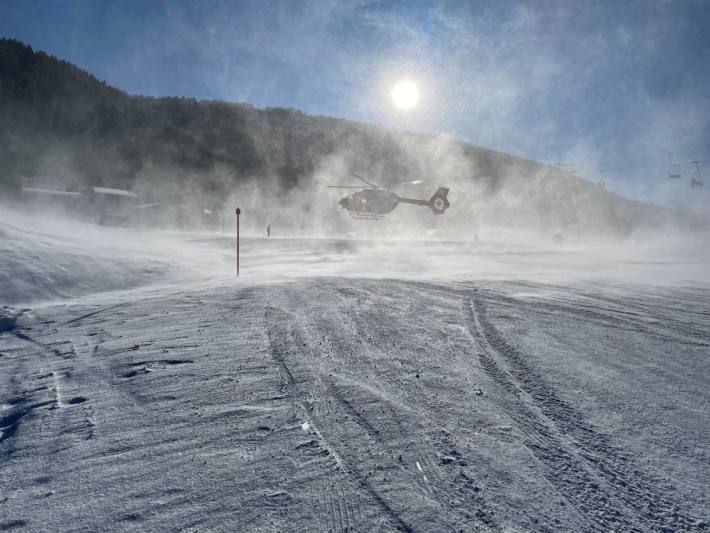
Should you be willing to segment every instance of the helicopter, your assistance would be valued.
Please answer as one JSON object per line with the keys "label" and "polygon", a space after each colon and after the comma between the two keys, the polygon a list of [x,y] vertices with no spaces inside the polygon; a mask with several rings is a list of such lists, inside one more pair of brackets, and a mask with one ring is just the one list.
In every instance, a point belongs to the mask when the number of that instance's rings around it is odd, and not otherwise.
{"label": "helicopter", "polygon": [[[386,188],[373,183],[355,173],[350,172],[356,177],[366,184],[366,186],[352,186],[332,185],[328,188],[360,189],[358,191],[339,200],[338,204],[349,213],[351,217],[358,219],[369,219],[374,220],[381,219],[395,209],[399,203],[404,203],[429,207],[435,215],[442,215],[450,205],[447,197],[449,189],[441,186],[429,200],[404,198],[399,196]],[[412,184],[421,183],[421,181],[406,182]]]}

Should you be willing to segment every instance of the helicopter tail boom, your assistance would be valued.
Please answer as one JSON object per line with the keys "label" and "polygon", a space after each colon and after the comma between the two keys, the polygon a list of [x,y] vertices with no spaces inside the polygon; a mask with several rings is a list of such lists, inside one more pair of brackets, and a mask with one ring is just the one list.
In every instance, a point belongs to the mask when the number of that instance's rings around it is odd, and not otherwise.
{"label": "helicopter tail boom", "polygon": [[436,192],[429,201],[425,200],[404,198],[398,198],[401,203],[405,203],[417,205],[427,206],[431,209],[433,213],[438,215],[443,214],[450,205],[447,197],[449,189],[441,186]]}

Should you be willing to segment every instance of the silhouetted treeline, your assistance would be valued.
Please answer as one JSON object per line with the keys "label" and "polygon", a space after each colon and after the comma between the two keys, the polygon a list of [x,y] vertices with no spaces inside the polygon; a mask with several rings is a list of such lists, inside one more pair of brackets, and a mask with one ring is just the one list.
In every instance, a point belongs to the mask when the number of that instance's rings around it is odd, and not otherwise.
{"label": "silhouetted treeline", "polygon": [[[332,118],[308,116],[296,110],[279,108],[257,109],[249,105],[171,97],[161,98],[133,96],[109,86],[83,70],[14,40],[4,39],[0,41],[0,117],[1,131],[0,178],[5,185],[15,183],[20,178],[46,172],[48,157],[58,157],[57,150],[68,157],[71,171],[88,184],[130,188],[136,175],[147,167],[200,173],[205,176],[218,165],[229,171],[234,180],[275,176],[286,189],[311,176],[317,160],[344,148],[362,171],[373,169],[386,180],[389,175],[398,181],[420,176],[421,171],[402,147],[396,132],[366,124]],[[509,156],[460,143],[477,161],[480,175],[495,176],[495,159]],[[225,185],[208,182],[202,185],[207,188]]]}
{"label": "silhouetted treeline", "polygon": [[[105,83],[73,65],[11,39],[1,39],[0,44],[0,188],[7,193],[18,189],[29,179],[39,179],[67,190],[82,190],[95,185],[180,195],[195,195],[215,199],[225,196],[235,184],[253,181],[288,191],[312,181],[318,165],[332,156],[346,158],[348,169],[355,169],[384,184],[441,175],[442,159],[431,155],[442,153],[442,146],[458,160],[452,172],[457,179],[476,184],[477,194],[492,197],[506,187],[521,191],[522,209],[530,211],[545,227],[585,223],[579,219],[578,208],[601,212],[623,233],[641,220],[652,223],[659,211],[643,204],[624,200],[591,183],[541,164],[450,139],[438,140],[432,136],[403,133],[353,121],[306,115],[296,110],[276,108],[256,109],[252,105],[185,98],[132,96]],[[347,179],[347,168],[342,176],[333,176],[334,182]],[[561,198],[560,190],[570,193]]]}

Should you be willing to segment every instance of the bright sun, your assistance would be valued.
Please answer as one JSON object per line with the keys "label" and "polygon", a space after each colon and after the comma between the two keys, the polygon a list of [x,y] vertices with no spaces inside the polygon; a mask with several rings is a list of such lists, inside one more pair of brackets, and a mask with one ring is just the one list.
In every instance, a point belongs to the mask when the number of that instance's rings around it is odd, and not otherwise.
{"label": "bright sun", "polygon": [[405,80],[397,83],[392,90],[392,99],[397,108],[404,110],[410,109],[417,104],[419,97],[419,92],[417,86],[410,81]]}

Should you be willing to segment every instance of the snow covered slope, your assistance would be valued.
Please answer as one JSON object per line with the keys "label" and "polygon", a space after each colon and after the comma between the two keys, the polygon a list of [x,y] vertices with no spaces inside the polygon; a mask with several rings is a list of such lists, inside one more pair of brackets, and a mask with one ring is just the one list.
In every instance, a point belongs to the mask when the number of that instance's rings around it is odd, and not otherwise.
{"label": "snow covered slope", "polygon": [[[91,281],[98,292],[60,301],[3,308],[0,320],[0,530],[37,531],[77,530],[366,531],[395,530],[434,531],[700,531],[710,529],[710,472],[708,406],[710,399],[710,289],[701,255],[685,262],[612,259],[587,252],[436,243],[379,245],[324,241],[246,241],[241,279],[233,279],[229,238],[184,235],[174,237],[195,253],[181,259],[180,247],[122,252],[126,284]],[[47,242],[44,234],[27,237],[17,265],[31,264],[33,238],[47,250],[68,250],[76,240]],[[86,293],[91,287],[72,280],[70,294]],[[144,266],[159,264],[161,287]],[[59,253],[56,261],[43,262],[50,273],[67,256]],[[58,296],[49,277],[44,291],[54,300]]]}
{"label": "snow covered slope", "polygon": [[24,304],[54,301],[77,296],[158,284],[176,283],[195,278],[198,271],[205,278],[205,265],[213,265],[216,259],[188,240],[167,232],[150,232],[111,227],[104,227],[58,218],[46,218],[31,214],[19,214],[15,211],[1,210],[0,215],[0,304]]}

